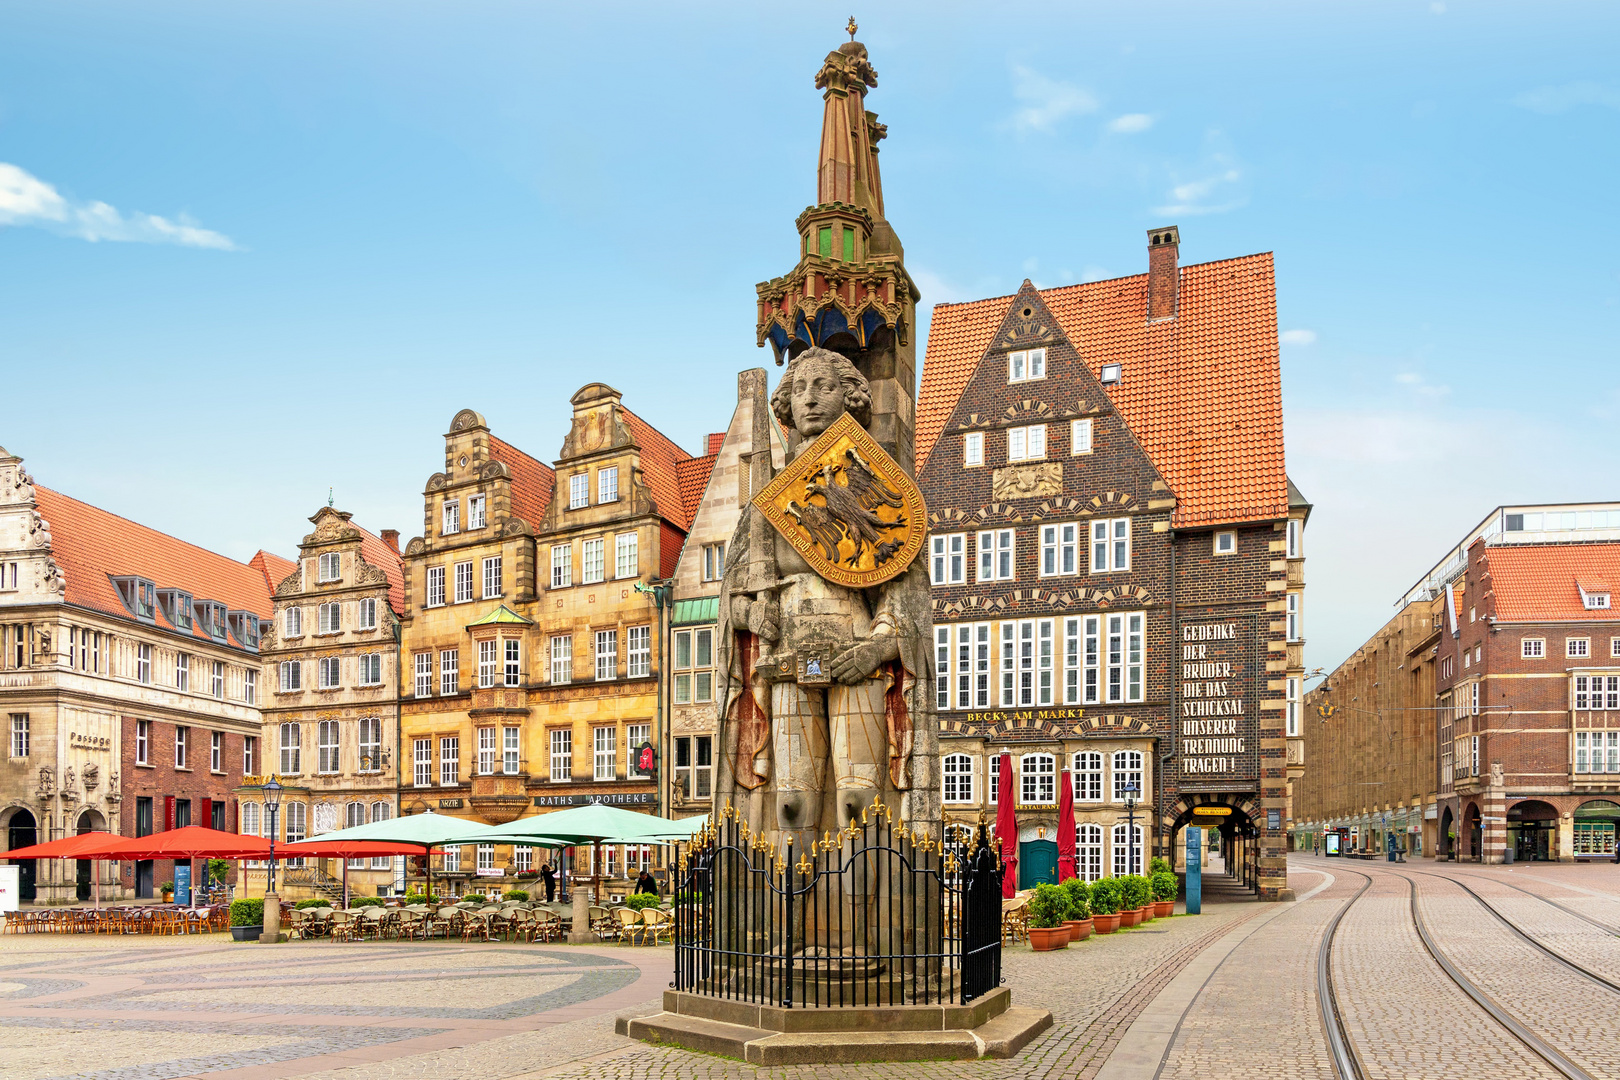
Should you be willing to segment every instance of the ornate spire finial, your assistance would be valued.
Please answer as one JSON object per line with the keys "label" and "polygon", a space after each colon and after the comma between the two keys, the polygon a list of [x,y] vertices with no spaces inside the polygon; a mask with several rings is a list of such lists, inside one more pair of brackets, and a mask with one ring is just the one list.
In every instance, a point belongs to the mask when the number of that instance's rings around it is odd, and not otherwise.
{"label": "ornate spire finial", "polygon": [[854,41],[858,28],[855,18],[851,15],[847,25],[846,30],[850,36],[852,42]]}

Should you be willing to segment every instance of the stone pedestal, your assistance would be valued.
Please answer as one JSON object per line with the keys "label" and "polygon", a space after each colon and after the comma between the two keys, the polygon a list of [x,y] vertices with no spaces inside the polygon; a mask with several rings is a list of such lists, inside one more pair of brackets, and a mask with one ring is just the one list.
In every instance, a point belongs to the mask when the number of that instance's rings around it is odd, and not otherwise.
{"label": "stone pedestal", "polygon": [[279,895],[273,892],[267,892],[264,898],[263,919],[263,932],[260,939],[261,943],[278,943],[280,934],[280,902]]}
{"label": "stone pedestal", "polygon": [[577,887],[572,890],[572,925],[569,937],[570,943],[581,944],[591,943],[595,938],[591,931],[589,914],[590,898],[586,891]]}
{"label": "stone pedestal", "polygon": [[1010,1058],[1053,1023],[1050,1011],[1012,1007],[1010,991],[999,987],[968,1005],[915,1005],[814,1008],[782,1008],[675,991],[664,992],[664,1011],[650,1016],[618,1020],[615,1030],[630,1037],[731,1057],[758,1065],[992,1058]]}

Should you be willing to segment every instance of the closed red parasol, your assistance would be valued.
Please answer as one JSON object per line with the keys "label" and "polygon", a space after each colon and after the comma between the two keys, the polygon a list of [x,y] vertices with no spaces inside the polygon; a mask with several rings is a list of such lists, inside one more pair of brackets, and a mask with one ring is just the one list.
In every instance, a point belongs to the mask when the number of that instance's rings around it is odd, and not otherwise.
{"label": "closed red parasol", "polygon": [[1003,869],[1002,891],[1004,898],[1012,898],[1017,893],[1017,827],[1014,800],[1014,786],[1010,753],[1004,751],[1000,756],[997,789],[998,796],[996,830],[1001,850]]}
{"label": "closed red parasol", "polygon": [[1077,876],[1076,861],[1076,823],[1074,814],[1072,777],[1070,771],[1066,769],[1060,772],[1059,813],[1057,828],[1058,878],[1060,883]]}

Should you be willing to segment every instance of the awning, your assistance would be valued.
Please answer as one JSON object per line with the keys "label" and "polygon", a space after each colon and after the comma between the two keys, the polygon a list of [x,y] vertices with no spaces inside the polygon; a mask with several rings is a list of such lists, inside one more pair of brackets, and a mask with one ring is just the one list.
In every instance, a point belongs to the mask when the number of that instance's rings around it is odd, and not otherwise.
{"label": "awning", "polygon": [[718,623],[718,596],[676,601],[673,611],[671,625],[676,626]]}

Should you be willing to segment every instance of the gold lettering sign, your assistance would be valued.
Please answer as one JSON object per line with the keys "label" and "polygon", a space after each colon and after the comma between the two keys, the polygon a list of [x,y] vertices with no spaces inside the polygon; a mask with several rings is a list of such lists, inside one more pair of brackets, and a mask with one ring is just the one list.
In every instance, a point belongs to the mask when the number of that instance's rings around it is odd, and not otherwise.
{"label": "gold lettering sign", "polygon": [[754,505],[819,575],[838,584],[859,588],[878,585],[900,575],[920,553],[926,536],[926,510],[922,495],[912,479],[847,412],[806,448],[753,499]]}
{"label": "gold lettering sign", "polygon": [[1232,813],[1231,808],[1222,806],[1200,806],[1192,808],[1195,816],[1226,816]]}

